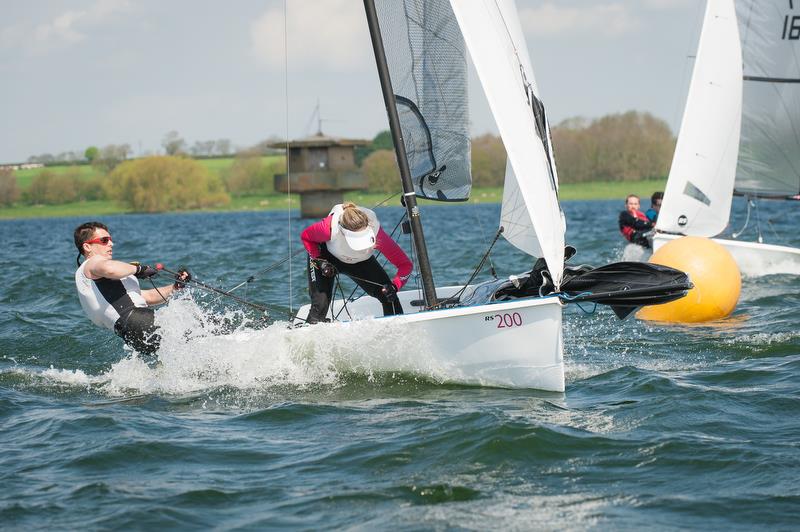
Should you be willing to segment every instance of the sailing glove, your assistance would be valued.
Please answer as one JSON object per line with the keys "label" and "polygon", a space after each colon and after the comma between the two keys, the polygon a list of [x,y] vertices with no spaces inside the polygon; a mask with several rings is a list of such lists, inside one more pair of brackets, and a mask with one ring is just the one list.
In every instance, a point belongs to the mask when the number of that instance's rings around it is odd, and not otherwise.
{"label": "sailing glove", "polygon": [[323,259],[316,259],[315,262],[316,267],[319,269],[323,277],[331,278],[336,275],[336,270],[334,266],[329,262]]}
{"label": "sailing glove", "polygon": [[381,294],[385,297],[386,301],[393,303],[397,301],[397,290],[394,284],[388,284],[382,286],[381,290]]}
{"label": "sailing glove", "polygon": [[187,282],[192,280],[192,274],[184,267],[182,267],[178,270],[176,279],[174,285],[173,284],[174,289],[179,290],[185,287]]}
{"label": "sailing glove", "polygon": [[154,268],[147,265],[138,263],[134,263],[136,270],[134,274],[136,278],[142,279],[146,279],[158,274],[158,270]]}

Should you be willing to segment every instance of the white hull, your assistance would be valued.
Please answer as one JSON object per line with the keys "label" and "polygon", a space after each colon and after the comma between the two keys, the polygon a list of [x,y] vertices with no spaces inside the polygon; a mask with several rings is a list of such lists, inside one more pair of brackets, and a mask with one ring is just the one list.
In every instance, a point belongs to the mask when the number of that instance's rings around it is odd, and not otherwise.
{"label": "white hull", "polygon": [[[744,241],[712,238],[713,241],[725,247],[735,259],[742,274],[749,277],[755,277],[773,274],[800,274],[800,249],[784,246]],[[680,237],[680,235],[656,234],[653,240],[653,248],[655,252],[665,243]]]}
{"label": "white hull", "polygon": [[[379,318],[375,321],[395,327],[402,327],[404,337],[414,339],[414,347],[420,351],[413,354],[415,359],[424,357],[446,381],[461,383],[563,392],[565,388],[564,376],[562,328],[562,305],[558,298],[529,298],[483,305],[419,313],[418,308],[411,305],[411,301],[420,297],[418,292],[405,291],[398,294],[406,315]],[[338,319],[362,320],[382,315],[381,306],[375,299],[365,296],[347,305],[350,317],[343,311]],[[408,365],[399,358],[394,367],[381,367],[383,371],[408,371]],[[440,298],[455,293],[458,287],[436,289]],[[310,309],[308,304],[299,310],[298,316],[304,318]],[[332,307],[335,315],[341,310],[341,301],[337,300]],[[313,327],[334,327],[339,325],[321,324]]]}

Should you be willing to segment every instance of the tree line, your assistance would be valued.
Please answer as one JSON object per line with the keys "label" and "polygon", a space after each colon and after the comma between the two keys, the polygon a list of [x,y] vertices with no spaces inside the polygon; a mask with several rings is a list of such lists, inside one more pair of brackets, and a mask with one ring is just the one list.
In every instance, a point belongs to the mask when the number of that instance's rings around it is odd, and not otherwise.
{"label": "tree line", "polygon": [[[551,135],[560,183],[573,183],[599,181],[630,181],[667,177],[676,141],[667,123],[647,113],[632,111],[626,113],[609,115],[593,120],[572,117],[551,128]],[[505,174],[506,154],[501,138],[490,134],[485,134],[472,139],[471,154],[473,187],[493,187],[502,186]],[[362,168],[369,180],[370,190],[390,192],[396,190],[399,177],[396,168],[391,137],[386,132],[376,137],[380,144],[373,142],[363,159]]]}
{"label": "tree line", "polygon": [[87,178],[78,166],[61,171],[46,168],[34,176],[29,186],[23,190],[19,186],[13,171],[7,168],[0,169],[0,205],[9,206],[19,202],[30,205],[56,205],[79,201],[110,200],[120,202],[136,212],[158,212],[220,206],[230,202],[231,197],[254,195],[266,195],[274,193],[273,176],[285,167],[283,160],[264,161],[261,155],[250,152],[237,155],[232,164],[218,175],[196,160],[185,156],[154,156],[121,162],[104,173],[97,173]]}
{"label": "tree line", "polygon": [[[274,155],[282,152],[269,146],[282,139],[273,136],[246,148],[235,147],[230,139],[224,138],[212,140],[199,140],[190,145],[178,132],[173,130],[165,134],[161,141],[161,145],[166,155],[190,155],[197,158],[229,158],[242,151],[257,151],[265,155]],[[29,156],[25,162],[32,163],[40,163],[46,166],[92,164],[97,160],[106,160],[113,159],[118,162],[127,159],[133,152],[130,144],[110,144],[104,147],[90,146],[83,151],[65,151],[57,154],[45,153]],[[145,155],[155,155],[151,153]]]}
{"label": "tree line", "polygon": [[[83,176],[79,166],[59,172],[46,168],[34,177],[27,189],[21,191],[13,171],[0,168],[0,205],[9,205],[21,201],[27,204],[55,204],[102,199],[119,201],[138,213],[186,209],[226,204],[232,197],[273,194],[274,175],[284,171],[284,159],[280,158],[265,161],[262,154],[270,152],[271,139],[236,154],[231,164],[217,175],[195,160],[185,150],[186,144],[176,132],[169,132],[161,142],[168,155],[129,160],[130,148],[127,144],[87,148],[83,155],[95,171],[92,177]],[[632,181],[666,176],[676,142],[667,124],[649,114],[632,111],[596,119],[570,118],[552,128],[552,139],[560,182],[569,183],[596,181]],[[370,192],[395,192],[399,186],[399,178],[391,136],[387,130],[378,134],[369,145],[357,148],[356,159],[368,179]],[[499,137],[487,133],[472,139],[471,153],[473,185],[477,187],[495,187],[503,184],[507,154]],[[200,149],[190,150],[197,158],[229,146],[224,142],[210,141]]]}

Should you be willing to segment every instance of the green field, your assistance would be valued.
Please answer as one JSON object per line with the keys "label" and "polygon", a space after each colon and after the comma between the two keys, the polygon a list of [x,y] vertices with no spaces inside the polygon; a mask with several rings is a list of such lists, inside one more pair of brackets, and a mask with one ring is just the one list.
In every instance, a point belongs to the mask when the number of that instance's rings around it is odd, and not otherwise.
{"label": "green field", "polygon": [[27,189],[35,177],[45,171],[50,171],[59,174],[72,172],[76,172],[81,179],[90,179],[101,174],[90,165],[60,165],[58,166],[52,166],[44,168],[20,170],[15,171],[18,185],[21,190]]}
{"label": "green field", "polygon": [[643,199],[649,198],[654,191],[664,191],[666,184],[666,178],[661,179],[619,182],[603,182],[569,183],[562,184],[560,188],[560,200],[567,200],[617,199],[624,203],[625,197],[630,194],[636,194]]}
{"label": "green field", "polygon": [[[617,199],[623,202],[625,197],[630,194],[635,194],[643,198],[649,198],[652,193],[659,190],[663,191],[666,184],[666,178],[662,179],[636,181],[630,182],[600,182],[572,183],[560,184],[559,197],[561,201],[580,200],[594,200]],[[470,201],[478,203],[498,203],[502,201],[502,188],[498,187],[490,188],[473,188]],[[365,193],[357,193],[346,194],[346,199],[365,206],[377,204],[386,198],[387,194]],[[451,205],[459,203],[444,203],[427,200],[420,200],[421,204]],[[393,199],[395,205],[399,200]]]}
{"label": "green field", "polygon": [[[666,179],[631,182],[595,182],[575,184],[567,183],[560,186],[560,197],[561,201],[603,199],[616,199],[622,203],[625,197],[632,193],[647,199],[655,190],[664,190]],[[0,208],[0,219],[59,217],[78,216],[98,216],[129,213],[129,209],[110,201],[88,201],[50,206],[29,206],[17,205],[12,207]],[[249,211],[286,209],[289,203],[286,195],[275,195],[233,198],[229,204],[223,207],[204,210],[219,211]],[[502,199],[502,188],[474,188],[469,202],[480,203],[499,203]],[[345,199],[362,205],[371,207],[386,200],[389,194],[353,192],[345,195]],[[441,205],[446,206],[460,203],[443,203],[420,199],[421,204]],[[395,196],[386,202],[387,205],[399,205],[399,198]],[[298,198],[293,195],[290,208],[297,208],[299,204]]]}
{"label": "green field", "polygon": [[[34,177],[46,170],[56,173],[78,172],[78,176],[82,179],[90,179],[102,173],[90,165],[86,164],[79,165],[62,165],[50,166],[43,168],[19,170],[15,171],[18,185],[22,191],[29,187]],[[229,167],[233,162],[234,158],[217,158],[213,159],[194,159],[199,163],[207,168],[211,173],[221,177],[223,171]],[[261,159],[265,164],[283,160],[283,155],[275,155],[271,156],[265,156]]]}

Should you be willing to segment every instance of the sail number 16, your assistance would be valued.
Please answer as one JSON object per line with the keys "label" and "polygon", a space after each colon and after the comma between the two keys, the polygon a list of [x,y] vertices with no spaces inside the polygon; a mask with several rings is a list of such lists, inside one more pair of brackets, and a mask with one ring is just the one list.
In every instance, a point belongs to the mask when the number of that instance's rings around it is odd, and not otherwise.
{"label": "sail number 16", "polygon": [[522,318],[520,314],[516,312],[511,313],[496,314],[484,317],[485,321],[491,321],[496,323],[496,328],[500,329],[507,328],[517,327],[523,324]]}
{"label": "sail number 16", "polygon": [[800,39],[800,15],[790,16],[786,15],[784,20],[783,29],[782,40],[796,40]]}
{"label": "sail number 16", "polygon": [[[796,40],[800,39],[800,16],[795,15],[795,16],[786,15],[784,19],[783,28],[782,40]],[[789,0],[789,9],[794,11],[794,4],[795,0]]]}

